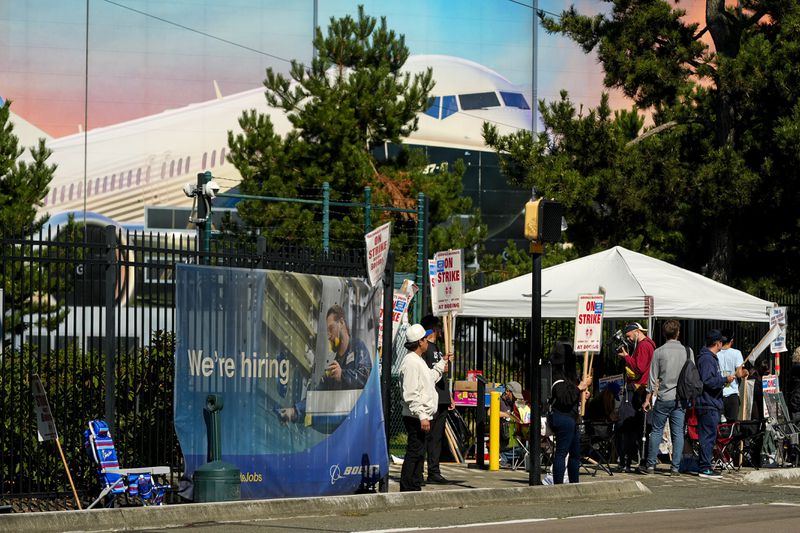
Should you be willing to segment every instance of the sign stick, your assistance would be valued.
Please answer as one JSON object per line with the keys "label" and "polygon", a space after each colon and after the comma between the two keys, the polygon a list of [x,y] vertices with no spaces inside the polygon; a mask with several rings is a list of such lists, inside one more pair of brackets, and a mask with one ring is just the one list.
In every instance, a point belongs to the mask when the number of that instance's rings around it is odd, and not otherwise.
{"label": "sign stick", "polygon": [[[589,367],[589,352],[585,350],[583,361],[583,378],[586,378],[590,372]],[[586,397],[581,393],[580,417],[583,417],[585,413]]]}
{"label": "sign stick", "polygon": [[78,509],[78,510],[82,510],[82,507],[76,491],[76,489],[64,454],[60,443],[60,439],[57,437],[55,441],[67,474],[68,478]]}

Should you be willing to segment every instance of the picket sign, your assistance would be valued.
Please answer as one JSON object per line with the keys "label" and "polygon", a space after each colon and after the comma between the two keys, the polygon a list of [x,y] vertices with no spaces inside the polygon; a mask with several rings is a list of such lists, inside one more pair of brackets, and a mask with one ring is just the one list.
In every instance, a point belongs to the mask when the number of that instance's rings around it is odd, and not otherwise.
{"label": "picket sign", "polygon": [[[604,294],[585,294],[578,296],[574,332],[574,352],[583,352],[584,357],[583,364],[583,379],[592,373],[594,353],[600,352],[602,345],[602,328],[604,305]],[[580,413],[582,417],[585,413],[586,399],[582,393],[581,398]]]}
{"label": "picket sign", "polygon": [[37,424],[38,440],[41,442],[49,440],[55,440],[59,452],[69,481],[71,486],[78,509],[82,510],[81,504],[64,454],[61,445],[54,419],[51,412],[45,391],[38,374],[31,375],[31,387]]}
{"label": "picket sign", "polygon": [[390,223],[386,223],[365,235],[367,264],[368,274],[370,285],[375,287],[382,278],[384,273],[390,247]]}

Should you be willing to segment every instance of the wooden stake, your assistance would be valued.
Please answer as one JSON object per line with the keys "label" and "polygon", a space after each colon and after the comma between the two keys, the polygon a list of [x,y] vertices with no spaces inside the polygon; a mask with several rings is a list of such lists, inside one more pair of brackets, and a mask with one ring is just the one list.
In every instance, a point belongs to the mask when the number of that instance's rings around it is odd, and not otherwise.
{"label": "wooden stake", "polygon": [[58,436],[55,441],[67,474],[77,506],[79,510],[82,510],[82,507],[76,491],[76,489],[69,469],[61,446]]}
{"label": "wooden stake", "polygon": [[[583,370],[583,377],[584,379],[588,376],[589,372],[589,351],[585,352],[584,351]],[[580,416],[583,417],[585,413],[585,409],[586,401],[585,397],[583,393],[581,393]]]}

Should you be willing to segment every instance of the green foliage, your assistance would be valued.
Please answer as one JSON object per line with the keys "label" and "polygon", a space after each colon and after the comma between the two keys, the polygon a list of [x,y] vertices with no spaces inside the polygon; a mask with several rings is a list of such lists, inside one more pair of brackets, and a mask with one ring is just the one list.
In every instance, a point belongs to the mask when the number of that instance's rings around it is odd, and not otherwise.
{"label": "green foliage", "polygon": [[[388,29],[385,18],[369,17],[360,6],[357,17],[331,18],[326,34],[317,28],[313,44],[318,54],[308,66],[293,61],[289,78],[268,68],[264,84],[267,104],[285,113],[293,129],[284,137],[277,135],[270,115],[246,110],[239,119],[242,134],[228,133],[229,159],[242,174],[241,190],[247,194],[288,198],[320,197],[323,183],[329,182],[332,202],[362,202],[364,186],[372,188],[372,204],[410,209],[416,208],[419,191],[429,198],[431,233],[428,249],[471,248],[486,235],[477,213],[473,212],[469,200],[462,196],[463,164],[433,174],[425,173],[427,162],[419,152],[405,147],[394,157],[379,163],[371,152],[385,143],[398,144],[417,128],[417,114],[426,108],[433,83],[431,70],[411,75],[400,71],[409,54],[403,37]],[[260,228],[270,242],[318,247],[321,241],[320,207],[306,204],[246,201],[239,204],[239,214],[249,226]],[[394,225],[392,247],[397,255],[396,270],[416,271],[416,239],[414,229],[401,231],[416,220],[416,214],[373,212],[372,227],[391,221]],[[337,207],[330,219],[331,247],[363,247],[364,209]],[[464,213],[470,217],[462,222]]]}
{"label": "green foliage", "polygon": [[[60,232],[54,245],[47,247],[41,246],[6,244],[3,250],[3,268],[0,274],[0,286],[3,290],[5,316],[3,321],[4,333],[12,331],[19,333],[29,327],[31,322],[53,327],[65,318],[67,312],[63,301],[56,299],[52,295],[64,294],[69,288],[70,274],[59,260],[76,252],[72,243],[82,235],[71,218],[69,222]],[[18,146],[18,138],[13,132],[13,125],[10,121],[10,101],[0,107],[0,226],[7,237],[28,237],[40,231],[47,220],[47,216],[37,216],[36,208],[41,206],[56,167],[46,163],[51,154],[42,138],[37,146],[30,148],[32,162],[17,162],[24,150]],[[31,260],[38,266],[34,269],[29,269]],[[47,257],[47,261],[36,261],[42,257]]]}
{"label": "green foliage", "polygon": [[[105,356],[99,352],[91,351],[83,352],[76,344],[51,353],[38,352],[33,346],[25,345],[19,350],[6,349],[0,362],[3,378],[0,382],[3,419],[0,447],[4,450],[0,467],[5,484],[0,490],[5,493],[19,492],[15,487],[28,487],[27,481],[32,479],[34,490],[67,492],[71,489],[54,442],[38,442],[29,376],[37,372],[45,389],[58,431],[62,447],[78,491],[99,494],[94,467],[83,449],[83,434],[90,420],[105,418]],[[154,446],[139,446],[135,444],[156,435],[174,434],[173,419],[174,334],[160,331],[154,333],[151,346],[135,352],[119,354],[116,363],[116,391],[117,424],[114,437],[120,464],[131,467],[158,464],[179,464],[180,450],[164,450]]]}
{"label": "green foliage", "polygon": [[[620,89],[635,102],[635,109],[611,114],[604,96],[599,106],[586,112],[575,107],[564,92],[556,102],[538,102],[546,129],[534,138],[525,133],[501,138],[488,126],[484,137],[500,153],[502,166],[519,186],[535,186],[540,193],[564,203],[569,224],[567,238],[581,256],[617,244],[671,261],[721,280],[753,286],[753,281],[769,276],[779,285],[797,288],[798,243],[800,184],[797,161],[800,148],[800,4],[778,0],[746,0],[726,9],[725,2],[707,0],[705,28],[684,22],[684,12],[665,0],[608,0],[610,13],[587,17],[570,8],[557,20],[541,15],[545,30],[569,36],[587,52],[595,50],[605,70],[605,87]],[[640,133],[645,113],[652,117],[653,124]],[[712,36],[713,51],[700,40],[705,34]]]}

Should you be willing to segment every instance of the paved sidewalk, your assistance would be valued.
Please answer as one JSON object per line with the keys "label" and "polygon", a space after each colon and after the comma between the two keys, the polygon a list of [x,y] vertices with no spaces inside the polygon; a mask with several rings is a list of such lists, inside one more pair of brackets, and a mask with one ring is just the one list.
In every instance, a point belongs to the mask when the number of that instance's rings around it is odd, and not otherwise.
{"label": "paved sidewalk", "polygon": [[494,503],[518,501],[548,503],[563,501],[633,498],[651,493],[649,487],[676,486],[713,486],[720,483],[746,484],[800,478],[800,469],[766,469],[755,472],[748,470],[727,473],[718,481],[687,475],[673,477],[665,475],[667,470],[651,475],[616,473],[611,476],[599,470],[594,476],[582,471],[580,484],[551,486],[529,486],[527,471],[503,469],[496,471],[481,470],[464,465],[442,464],[442,474],[454,483],[425,485],[422,492],[399,493],[400,465],[392,464],[390,468],[389,493],[309,498],[299,498],[196,504],[167,505],[160,507],[137,507],[83,511],[65,511],[11,514],[0,517],[0,532],[35,531],[92,531],[135,530],[186,526],[190,524],[237,522],[275,517],[328,516],[393,510],[449,508],[489,505]]}

